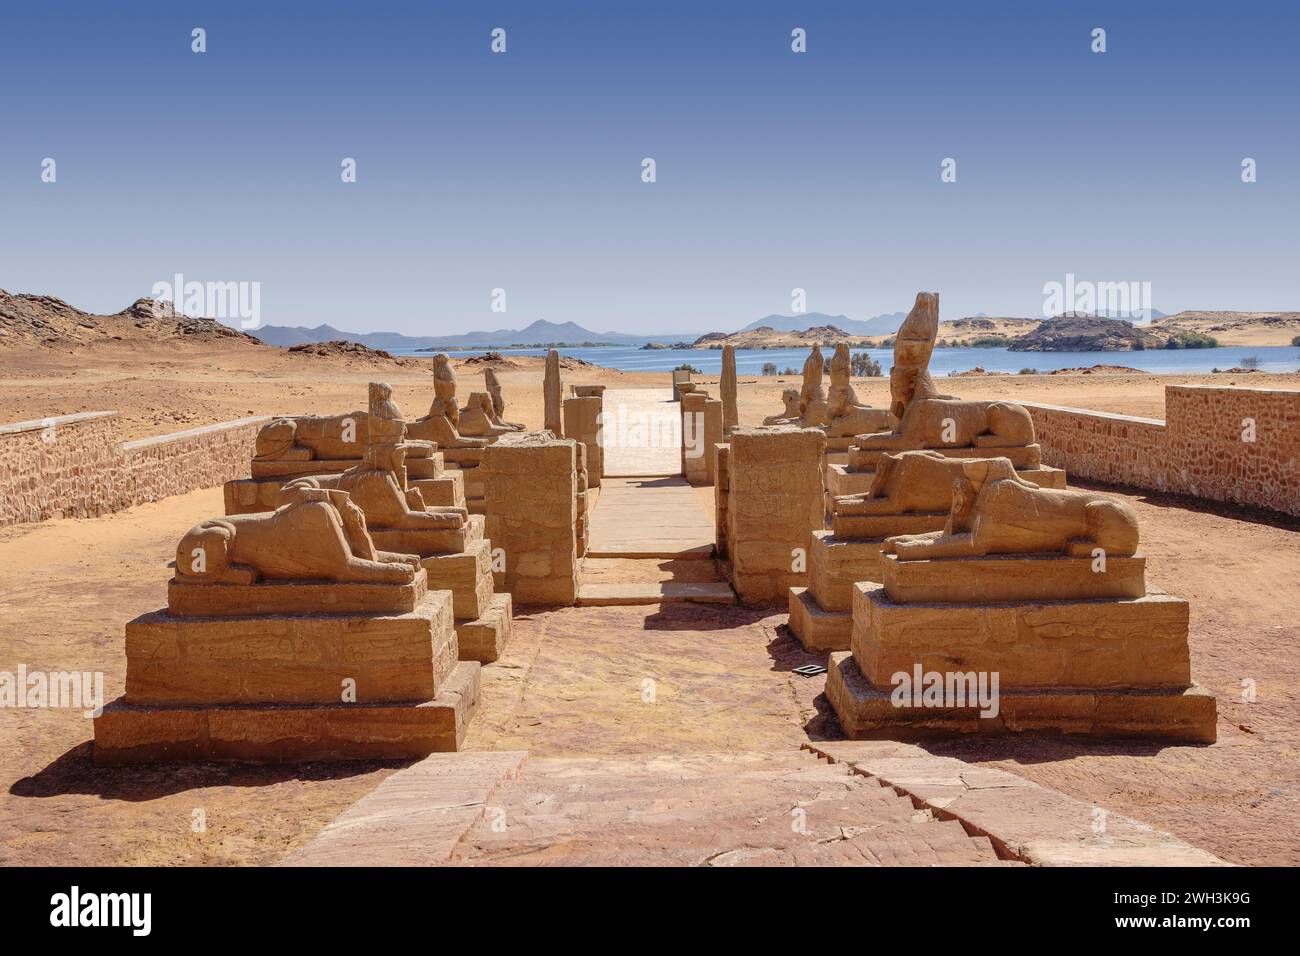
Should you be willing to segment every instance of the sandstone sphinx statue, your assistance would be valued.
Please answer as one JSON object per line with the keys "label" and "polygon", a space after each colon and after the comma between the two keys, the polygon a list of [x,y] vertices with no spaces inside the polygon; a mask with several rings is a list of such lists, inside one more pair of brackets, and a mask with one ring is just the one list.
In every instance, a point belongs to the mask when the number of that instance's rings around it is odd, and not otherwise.
{"label": "sandstone sphinx statue", "polygon": [[1063,474],[1041,468],[1041,449],[1036,442],[1032,418],[1022,405],[998,401],[968,401],[941,394],[930,376],[929,363],[938,329],[938,294],[921,292],[899,331],[894,343],[894,364],[890,372],[891,414],[900,421],[892,430],[858,434],[854,449],[850,451],[848,471],[866,472],[875,468],[883,451],[938,449],[954,457],[980,457],[987,451],[1010,458],[1017,469],[1033,469],[1047,483],[1063,484]]}
{"label": "sandstone sphinx statue", "polygon": [[827,413],[828,423],[826,427],[828,437],[845,437],[880,431],[889,428],[895,419],[889,410],[871,408],[860,403],[851,383],[851,360],[848,345],[840,342],[835,348],[829,367],[831,383],[828,398]]}
{"label": "sandstone sphinx statue", "polygon": [[276,419],[261,428],[256,436],[254,462],[286,462],[320,460],[343,460],[358,457],[367,440],[367,416],[359,411],[345,415],[285,417]]}
{"label": "sandstone sphinx statue", "polygon": [[793,423],[799,421],[800,409],[800,390],[792,388],[785,388],[782,393],[782,399],[784,406],[783,412],[777,415],[765,417],[763,425],[771,425]]}
{"label": "sandstone sphinx statue", "polygon": [[166,607],[141,615],[126,625],[126,692],[95,719],[95,763],[230,761],[277,762],[418,757],[459,748],[478,693],[480,663],[459,659],[451,591],[429,588],[429,577],[418,556],[376,549],[362,511],[345,491],[299,485],[284,492],[284,503],[272,512],[234,515],[201,522],[180,538]]}
{"label": "sandstone sphinx statue", "polygon": [[456,396],[456,376],[446,353],[438,353],[433,359],[433,368],[435,396],[426,417],[409,422],[407,432],[412,438],[434,441],[441,450],[482,448],[491,443],[491,439],[463,435],[458,428],[460,417]]}
{"label": "sandstone sphinx statue", "polygon": [[935,558],[1056,553],[1079,558],[1091,558],[1098,549],[1109,559],[1131,557],[1136,553],[1139,537],[1136,515],[1126,502],[1101,493],[1043,488],[1018,477],[1010,461],[1004,458],[961,460],[961,475],[953,482],[950,514],[943,531],[890,537],[882,550],[897,555],[899,561],[927,560]]}
{"label": "sandstone sphinx statue", "polygon": [[[930,452],[912,452],[882,459],[876,497],[866,496],[857,506],[930,509],[937,488],[950,477],[950,506],[942,528],[886,537],[875,573],[852,581],[851,642],[829,655],[826,695],[847,737],[1041,732],[1213,742],[1216,731],[1216,698],[1191,682],[1187,601],[1159,591],[1147,591],[1136,514],[1124,500],[1097,493],[1041,487],[1020,477],[1007,457],[944,460]],[[998,680],[991,694],[976,702],[959,692],[925,701],[895,694],[902,678],[929,670],[953,669]],[[919,492],[909,478],[926,484]]]}
{"label": "sandstone sphinx statue", "polygon": [[405,448],[399,443],[373,443],[368,446],[362,463],[338,474],[305,477],[291,481],[281,490],[281,500],[289,500],[300,490],[306,488],[335,490],[348,493],[352,502],[363,511],[369,527],[397,530],[453,530],[465,526],[466,512],[460,508],[430,509],[424,503],[421,491],[417,488],[406,488],[403,481]]}
{"label": "sandstone sphinx statue", "polygon": [[365,515],[346,492],[314,488],[296,488],[285,493],[285,503],[273,512],[211,518],[193,527],[179,542],[176,555],[176,580],[189,584],[248,585],[264,580],[399,584],[410,584],[421,564],[416,556],[377,551],[367,531]]}
{"label": "sandstone sphinx statue", "polygon": [[964,477],[966,467],[984,460],[950,458],[936,451],[924,450],[884,455],[877,466],[870,490],[861,494],[837,497],[833,500],[835,516],[872,516],[947,513],[952,502],[954,482]]}
{"label": "sandstone sphinx statue", "polygon": [[521,431],[526,430],[524,425],[504,420],[505,410],[505,404],[502,388],[495,371],[492,367],[488,366],[484,370],[485,385],[491,400],[492,410],[491,418],[494,424],[514,430]]}
{"label": "sandstone sphinx statue", "polygon": [[458,430],[462,435],[474,437],[496,437],[521,429],[501,424],[495,417],[495,412],[490,396],[484,392],[472,392],[469,397],[466,407],[460,411]]}
{"label": "sandstone sphinx statue", "polygon": [[272,511],[279,505],[279,492],[284,483],[302,477],[332,475],[363,467],[368,447],[375,445],[401,445],[401,465],[395,469],[397,483],[405,494],[408,487],[418,487],[425,504],[462,510],[465,505],[463,484],[459,476],[444,474],[444,458],[432,441],[408,439],[401,409],[394,400],[389,384],[369,383],[369,409],[336,416],[304,416],[279,418],[262,427],[255,439],[255,452],[248,479],[234,479],[224,483],[225,513],[238,514]]}
{"label": "sandstone sphinx statue", "polygon": [[814,345],[805,361],[802,372],[802,384],[797,394],[797,406],[793,410],[789,395],[792,390],[787,389],[783,394],[783,401],[786,407],[782,415],[765,417],[764,424],[793,424],[805,427],[825,427],[829,422],[827,394],[823,384],[824,358],[818,345]]}

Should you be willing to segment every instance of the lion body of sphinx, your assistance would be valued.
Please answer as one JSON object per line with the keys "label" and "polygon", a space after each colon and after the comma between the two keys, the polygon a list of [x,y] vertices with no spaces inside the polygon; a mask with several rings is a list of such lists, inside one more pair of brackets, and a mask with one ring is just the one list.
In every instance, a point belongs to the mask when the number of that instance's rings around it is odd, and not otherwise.
{"label": "lion body of sphinx", "polygon": [[465,526],[465,515],[458,509],[428,511],[421,492],[414,488],[402,490],[393,471],[373,468],[363,464],[336,475],[311,476],[293,480],[282,488],[281,500],[301,487],[345,491],[365,514],[368,527],[407,530],[453,530]]}
{"label": "lion body of sphinx", "polygon": [[914,400],[908,406],[895,432],[859,435],[859,447],[866,449],[941,449],[947,447],[972,447],[977,448],[1024,447],[1034,444],[1035,436],[1032,418],[1023,406],[1001,401],[982,402],[935,398]]}
{"label": "lion body of sphinx", "polygon": [[262,427],[255,438],[255,459],[266,460],[298,459],[305,460],[346,460],[360,457],[369,440],[369,413],[358,411],[346,415],[332,416],[305,416],[294,418],[279,418]]}
{"label": "lion body of sphinx", "polygon": [[792,388],[785,388],[782,393],[782,399],[784,407],[783,412],[777,415],[767,416],[762,423],[769,425],[798,422],[800,415],[800,391]]}
{"label": "lion body of sphinx", "polygon": [[952,505],[944,531],[918,535],[906,535],[887,539],[884,551],[895,553],[900,560],[1008,554],[1042,554],[1061,553],[1074,557],[1093,557],[1098,549],[1108,557],[1130,557],[1136,553],[1139,537],[1136,515],[1127,503],[1100,493],[1042,488],[1018,478],[1004,476],[1011,467],[1007,459],[993,459],[1001,464],[988,471],[987,479],[971,475],[985,469],[985,461],[966,462],[968,475],[954,482]]}
{"label": "lion body of sphinx", "polygon": [[178,580],[194,583],[252,584],[261,579],[403,584],[412,582],[417,567],[408,556],[376,551],[366,529],[364,514],[341,492],[299,490],[294,499],[271,512],[213,518],[200,523],[183,536],[177,547],[176,570]]}
{"label": "lion body of sphinx", "polygon": [[[963,477],[968,466],[975,461],[1006,461],[1006,459],[959,459],[947,457],[936,451],[924,450],[885,455],[878,464],[870,490],[862,494],[837,497],[835,501],[836,514],[855,516],[946,513],[951,506],[953,483]],[[1008,460],[1002,477],[1015,476]]]}

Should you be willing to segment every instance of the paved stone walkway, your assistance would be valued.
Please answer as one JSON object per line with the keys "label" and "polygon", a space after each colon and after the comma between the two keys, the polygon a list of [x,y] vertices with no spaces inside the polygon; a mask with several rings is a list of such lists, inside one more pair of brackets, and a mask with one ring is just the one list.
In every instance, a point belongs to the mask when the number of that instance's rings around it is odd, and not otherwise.
{"label": "paved stone walkway", "polygon": [[607,478],[602,479],[601,491],[591,517],[588,555],[597,558],[677,558],[690,556],[711,557],[715,539],[712,516],[705,513],[690,485],[681,477],[634,479]]}
{"label": "paved stone walkway", "polygon": [[771,866],[1000,865],[994,846],[986,836],[970,836],[956,820],[941,820],[906,797],[843,764],[826,764],[807,751],[779,753],[665,754],[610,757],[534,758],[516,752],[435,755],[393,775],[286,862],[291,865],[652,865]]}
{"label": "paved stone walkway", "polygon": [[681,474],[681,436],[680,403],[672,400],[672,393],[670,389],[629,389],[607,390],[603,397],[603,419],[604,477],[637,477]]}

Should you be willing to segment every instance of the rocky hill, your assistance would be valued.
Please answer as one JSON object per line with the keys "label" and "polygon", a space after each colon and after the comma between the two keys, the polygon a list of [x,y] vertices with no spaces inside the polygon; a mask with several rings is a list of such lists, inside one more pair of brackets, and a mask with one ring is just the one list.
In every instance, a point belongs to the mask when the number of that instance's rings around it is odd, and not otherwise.
{"label": "rocky hill", "polygon": [[1189,333],[1213,336],[1222,346],[1288,346],[1300,333],[1300,312],[1240,312],[1218,311],[1184,311],[1153,321],[1148,327],[1153,333]]}
{"label": "rocky hill", "polygon": [[114,342],[160,344],[189,343],[208,346],[216,342],[243,347],[264,348],[253,336],[213,320],[176,314],[170,303],[156,304],[153,299],[142,298],[113,315],[98,315],[85,312],[56,297],[26,294],[15,294],[0,290],[0,348],[28,348],[79,349]]}
{"label": "rocky hill", "polygon": [[1166,339],[1140,328],[1125,320],[1103,318],[1085,315],[1069,314],[1042,321],[1034,330],[1012,340],[1008,347],[1012,351],[1035,352],[1107,351],[1127,351],[1164,348]]}
{"label": "rocky hill", "polygon": [[810,347],[814,344],[829,345],[845,342],[851,345],[865,345],[867,340],[860,336],[852,334],[832,325],[822,325],[800,330],[781,330],[765,326],[729,334],[715,332],[704,335],[695,340],[691,347],[705,349],[720,349],[725,345],[732,345],[738,349],[772,349]]}

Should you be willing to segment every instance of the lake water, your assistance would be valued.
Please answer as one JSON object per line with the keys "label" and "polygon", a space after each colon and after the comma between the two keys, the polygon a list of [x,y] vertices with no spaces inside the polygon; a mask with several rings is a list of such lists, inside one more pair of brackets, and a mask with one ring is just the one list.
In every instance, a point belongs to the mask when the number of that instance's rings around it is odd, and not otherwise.
{"label": "lake water", "polygon": [[[1277,346],[1176,350],[1153,350],[1126,352],[1014,352],[999,348],[935,348],[929,368],[937,377],[981,367],[987,371],[1015,373],[1026,367],[1043,372],[1101,364],[1127,366],[1154,373],[1173,374],[1209,373],[1214,368],[1226,369],[1241,366],[1244,358],[1256,357],[1261,371],[1292,372],[1300,370],[1300,347]],[[560,348],[559,353],[611,368],[627,371],[668,371],[685,362],[707,374],[721,373],[721,350],[645,350],[635,347],[614,347]],[[809,349],[736,350],[737,370],[739,374],[758,375],[765,363],[775,363],[779,373],[790,367],[800,372]],[[892,349],[865,349],[887,372],[892,362]],[[497,349],[504,355],[545,356],[546,349]],[[430,357],[432,353],[409,350],[391,350],[396,354]],[[482,353],[467,351],[450,354],[464,356]],[[828,360],[831,351],[822,349]]]}

